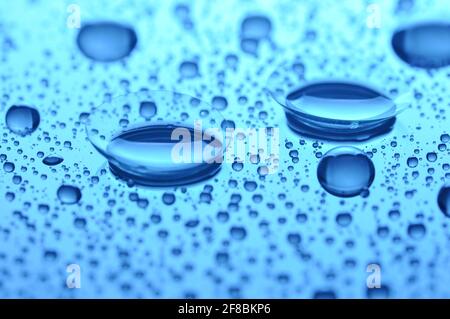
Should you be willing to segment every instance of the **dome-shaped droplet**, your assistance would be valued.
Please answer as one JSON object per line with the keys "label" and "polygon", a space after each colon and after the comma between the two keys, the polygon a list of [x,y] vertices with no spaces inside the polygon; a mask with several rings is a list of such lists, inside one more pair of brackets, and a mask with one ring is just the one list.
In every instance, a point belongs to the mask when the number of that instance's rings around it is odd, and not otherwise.
{"label": "dome-shaped droplet", "polygon": [[113,100],[101,106],[91,114],[87,123],[88,137],[97,150],[108,159],[111,171],[121,179],[149,186],[170,186],[190,184],[209,178],[217,173],[221,166],[223,149],[220,125],[224,118],[209,106],[198,99],[178,93],[165,91],[150,91],[126,95]]}
{"label": "dome-shaped droplet", "polygon": [[59,164],[63,162],[64,159],[62,157],[54,155],[49,155],[51,156],[47,156],[43,159],[43,163],[46,165],[50,166],[54,166]]}
{"label": "dome-shaped droplet", "polygon": [[249,16],[245,18],[242,22],[241,27],[241,38],[248,39],[259,40],[267,37],[270,33],[272,28],[271,21],[267,17],[258,15],[256,16]]}
{"label": "dome-shaped droplet", "polygon": [[445,186],[440,189],[437,200],[439,208],[443,212],[445,216],[450,217],[450,186]]}
{"label": "dome-shaped droplet", "polygon": [[5,119],[7,127],[13,132],[19,135],[24,136],[30,134],[36,130],[39,125],[40,121],[40,116],[38,111],[34,108],[27,106],[18,106],[14,105],[9,108],[6,114],[6,118]]}
{"label": "dome-shaped droplet", "polygon": [[410,224],[407,231],[409,236],[413,239],[421,239],[425,236],[426,232],[426,227],[422,224]]}
{"label": "dome-shaped droplet", "polygon": [[332,149],[323,156],[319,164],[317,171],[318,180],[322,187],[328,192],[336,196],[343,197],[352,197],[360,194],[369,188],[373,181],[375,176],[375,169],[373,164],[367,155],[357,148],[344,146]]}
{"label": "dome-shaped droplet", "polygon": [[155,115],[157,111],[157,107],[155,103],[150,101],[144,101],[140,103],[140,110],[139,108],[140,115],[146,119],[149,119]]}
{"label": "dome-shaped droplet", "polygon": [[182,78],[193,78],[197,76],[198,76],[199,71],[198,66],[196,62],[189,61],[185,61],[181,63],[179,67],[179,71]]}
{"label": "dome-shaped droplet", "polygon": [[450,65],[450,23],[444,22],[432,22],[430,23],[424,23],[410,26],[397,30],[392,37],[392,47],[400,59],[412,66],[428,69],[444,67]]}
{"label": "dome-shaped droplet", "polygon": [[410,157],[407,159],[407,163],[408,167],[413,168],[417,167],[418,163],[418,158],[416,157]]}
{"label": "dome-shaped droplet", "polygon": [[63,185],[59,187],[57,191],[57,195],[60,201],[65,204],[74,204],[78,202],[81,198],[81,192],[79,188],[74,186],[67,185]]}
{"label": "dome-shaped droplet", "polygon": [[137,43],[137,37],[135,31],[130,27],[112,22],[100,22],[98,23],[86,24],[80,29],[77,40],[78,47],[85,56],[96,61],[105,62],[110,62],[122,59],[129,55],[135,47]]}

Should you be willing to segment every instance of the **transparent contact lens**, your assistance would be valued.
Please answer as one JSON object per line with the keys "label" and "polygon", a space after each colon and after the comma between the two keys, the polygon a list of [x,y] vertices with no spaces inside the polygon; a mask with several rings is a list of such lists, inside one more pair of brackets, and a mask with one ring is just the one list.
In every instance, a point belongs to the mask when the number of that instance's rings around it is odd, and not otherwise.
{"label": "transparent contact lens", "polygon": [[383,67],[362,67],[352,60],[345,58],[338,59],[339,63],[333,62],[326,58],[302,58],[298,57],[291,62],[285,62],[271,75],[268,81],[268,89],[271,95],[284,109],[289,127],[301,135],[309,136],[320,139],[342,141],[363,141],[390,132],[396,120],[396,115],[410,105],[410,94],[405,94],[405,86]]}
{"label": "transparent contact lens", "polygon": [[223,156],[223,143],[221,137],[220,123],[224,120],[220,114],[209,105],[194,97],[174,92],[164,91],[144,91],[119,97],[98,107],[89,117],[86,128],[89,140],[94,146],[108,161],[112,173],[121,179],[146,186],[173,186],[190,184],[213,177],[220,169]]}

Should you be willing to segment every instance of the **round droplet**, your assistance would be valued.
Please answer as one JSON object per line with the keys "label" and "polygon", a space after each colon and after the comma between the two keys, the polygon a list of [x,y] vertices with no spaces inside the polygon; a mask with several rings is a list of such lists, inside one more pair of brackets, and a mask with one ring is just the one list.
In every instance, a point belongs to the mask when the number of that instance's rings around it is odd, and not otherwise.
{"label": "round droplet", "polygon": [[434,152],[428,152],[426,156],[428,161],[431,162],[435,162],[437,159],[437,154]]}
{"label": "round droplet", "polygon": [[171,186],[191,184],[211,177],[219,171],[223,159],[222,132],[219,125],[223,120],[219,113],[198,99],[178,93],[165,91],[144,91],[138,93],[126,95],[110,101],[100,107],[90,115],[86,125],[89,139],[99,152],[107,158],[112,173],[121,179],[148,186]]}
{"label": "round droplet", "polygon": [[393,49],[400,59],[412,66],[428,69],[445,67],[450,65],[450,24],[446,22],[432,22],[414,25],[399,29],[393,34],[391,42]]}
{"label": "round droplet", "polygon": [[186,61],[185,61],[180,64],[179,71],[182,78],[193,78],[197,76],[198,74],[198,66],[196,62]]}
{"label": "round droplet", "polygon": [[408,167],[413,168],[417,167],[418,163],[418,161],[417,157],[410,157],[407,159],[407,163]]}
{"label": "round droplet", "polygon": [[54,155],[50,156],[46,156],[43,160],[42,162],[46,165],[50,166],[54,166],[59,164],[63,162],[64,159],[62,157]]}
{"label": "round droplet", "polygon": [[172,193],[164,193],[162,197],[162,199],[164,203],[164,204],[169,205],[173,205],[171,204],[175,203],[176,198],[174,194]]}
{"label": "round droplet", "polygon": [[235,226],[230,229],[230,234],[232,238],[239,241],[245,239],[247,232],[245,228],[243,227]]}
{"label": "round droplet", "polygon": [[15,166],[14,163],[10,162],[5,162],[3,166],[4,171],[8,173],[12,172],[15,170]]}
{"label": "round droplet", "polygon": [[57,195],[60,201],[65,204],[76,204],[80,200],[82,195],[80,190],[78,187],[67,185],[63,185],[59,187],[57,191]]}
{"label": "round droplet", "polygon": [[416,239],[421,239],[425,236],[426,232],[426,229],[424,225],[422,224],[410,224],[408,227],[408,234],[411,238]]}
{"label": "round droplet", "polygon": [[450,217],[450,186],[443,186],[439,192],[437,200],[438,201],[438,205],[440,209],[444,214],[446,217]]}
{"label": "round droplet", "polygon": [[336,220],[337,224],[343,227],[346,227],[351,224],[352,220],[352,216],[350,213],[346,213],[340,213],[336,216]]}
{"label": "round droplet", "polygon": [[13,132],[19,135],[24,136],[30,134],[35,131],[38,126],[40,122],[40,116],[38,111],[34,108],[27,106],[18,106],[14,105],[9,108],[6,114],[6,124],[9,129]]}
{"label": "round droplet", "polygon": [[150,101],[144,101],[140,103],[140,109],[139,111],[140,115],[146,119],[149,119],[155,115],[157,111],[157,107],[155,103]]}
{"label": "round droplet", "polygon": [[137,43],[137,37],[135,31],[130,27],[112,22],[98,22],[100,23],[85,24],[80,30],[77,39],[77,43],[79,48],[84,55],[93,60],[103,62],[110,62],[122,59],[128,56],[134,49]]}
{"label": "round droplet", "polygon": [[242,22],[241,27],[241,38],[248,39],[259,40],[268,37],[270,33],[272,28],[271,21],[265,16],[256,15],[254,16],[249,16],[245,18]]}
{"label": "round droplet", "polygon": [[373,181],[375,176],[375,169],[373,164],[367,155],[357,148],[344,146],[332,149],[323,156],[319,164],[317,171],[318,180],[322,187],[328,192],[336,196],[343,197],[352,197],[360,194],[369,188]]}

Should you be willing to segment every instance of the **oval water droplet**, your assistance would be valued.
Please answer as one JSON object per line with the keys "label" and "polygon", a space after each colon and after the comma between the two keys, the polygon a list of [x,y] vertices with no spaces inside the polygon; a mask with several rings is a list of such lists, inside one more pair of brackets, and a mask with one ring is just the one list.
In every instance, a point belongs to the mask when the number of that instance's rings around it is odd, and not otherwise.
{"label": "oval water droplet", "polygon": [[43,160],[42,162],[46,165],[50,166],[54,166],[59,164],[63,162],[64,159],[62,157],[54,155],[50,155],[52,156],[46,156]]}
{"label": "oval water droplet", "polygon": [[[196,98],[174,92],[162,91],[145,91],[120,97],[104,104],[91,114],[87,122],[87,130],[89,139],[99,152],[107,158],[111,171],[118,177],[124,180],[147,186],[170,186],[191,184],[211,177],[217,173],[221,167],[223,147],[220,124],[223,120],[219,113],[203,102]],[[142,105],[154,105],[157,112],[152,116],[144,119]],[[153,106],[151,111],[144,114],[153,113]]]}
{"label": "oval water droplet", "polygon": [[410,224],[407,231],[409,236],[414,239],[421,239],[425,236],[426,232],[426,227],[422,224]]}
{"label": "oval water droplet", "polygon": [[7,127],[13,132],[19,135],[24,136],[30,134],[36,130],[40,123],[40,115],[38,111],[34,108],[27,106],[19,106],[13,105],[7,111],[5,119]]}
{"label": "oval water droplet", "polygon": [[408,167],[413,168],[417,167],[418,163],[418,158],[416,157],[410,157],[407,159],[407,163]]}
{"label": "oval water droplet", "polygon": [[57,195],[60,201],[65,204],[74,204],[78,203],[81,198],[82,195],[80,190],[78,187],[67,185],[63,185],[59,187],[57,191]]}
{"label": "oval water droplet", "polygon": [[179,67],[179,71],[182,78],[194,78],[199,75],[197,74],[199,73],[198,64],[195,62],[189,61],[185,61],[181,63]]}
{"label": "oval water droplet", "polygon": [[336,196],[343,197],[352,197],[360,194],[369,188],[373,181],[375,176],[375,169],[373,164],[369,157],[359,149],[352,147],[343,146],[332,149],[323,156],[318,166],[317,173],[319,182],[326,191]]}
{"label": "oval water droplet", "polygon": [[140,110],[139,108],[140,115],[146,119],[149,119],[155,115],[157,111],[157,107],[155,103],[150,101],[144,101],[140,103]]}
{"label": "oval water droplet", "polygon": [[446,217],[450,217],[450,186],[444,186],[440,189],[437,200],[439,208],[443,212]]}
{"label": "oval water droplet", "polygon": [[414,25],[399,29],[393,34],[391,42],[394,51],[400,59],[412,66],[428,69],[445,67],[450,65],[450,24],[446,22],[432,22],[428,23],[423,23]]}
{"label": "oval water droplet", "polygon": [[245,18],[242,22],[241,27],[241,38],[248,39],[259,40],[268,37],[270,33],[272,28],[271,21],[265,16],[256,15],[254,16],[249,16]]}
{"label": "oval water droplet", "polygon": [[128,56],[134,49],[137,43],[137,37],[135,31],[130,27],[113,22],[100,22],[83,25],[78,34],[77,43],[79,48],[84,55],[93,60],[103,62],[111,62],[119,60]]}

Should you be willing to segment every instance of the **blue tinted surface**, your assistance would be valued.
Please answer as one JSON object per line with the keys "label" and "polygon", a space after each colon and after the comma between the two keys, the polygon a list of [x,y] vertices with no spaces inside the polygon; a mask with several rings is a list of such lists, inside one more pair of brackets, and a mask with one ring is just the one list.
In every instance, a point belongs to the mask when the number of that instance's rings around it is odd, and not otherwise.
{"label": "blue tinted surface", "polygon": [[[301,298],[450,297],[449,177],[449,55],[448,38],[447,1],[379,1],[380,28],[369,28],[366,23],[370,12],[365,1],[146,1],[100,1],[18,0],[0,2],[0,135],[0,297],[205,297]],[[120,96],[144,90],[173,90],[201,99],[224,117],[215,119],[217,126],[244,128],[280,128],[279,170],[270,175],[257,157],[246,158],[244,163],[223,163],[219,171],[195,184],[173,187],[144,187],[115,178],[105,159],[93,146],[86,135],[87,117],[101,106],[112,122],[96,122],[99,133],[127,125],[126,119],[104,108]],[[320,129],[313,138],[288,127],[283,101],[286,95],[306,85],[305,81],[320,83],[355,83],[372,88],[403,109],[392,118],[390,103],[375,104],[392,120],[383,134],[334,142],[330,132]],[[335,196],[324,189],[317,178],[320,161],[331,168],[344,170],[324,176],[331,181],[337,179],[335,187],[369,188],[352,197]],[[199,115],[209,119],[211,114],[192,105],[163,113],[191,124]],[[353,146],[365,153],[346,157],[344,164],[330,165],[327,152],[338,146]],[[71,289],[66,286],[68,264],[78,264],[81,269],[81,289]],[[381,266],[381,288],[369,289],[366,284],[369,263]],[[162,117],[159,106],[137,104],[136,113],[144,120]],[[82,29],[68,27],[73,17],[68,4],[79,5]],[[278,78],[290,86],[279,90],[268,85],[268,79],[278,70]],[[362,108],[352,112],[346,103],[345,115],[371,114]],[[336,112],[328,99],[325,106],[341,121],[344,113]],[[345,127],[358,132],[360,123],[345,123]],[[351,168],[351,181],[341,182]],[[434,21],[431,27],[413,28]],[[314,115],[321,110],[303,108]],[[358,163],[346,163],[353,157],[358,157]],[[319,92],[321,97],[330,97],[329,92]],[[366,105],[359,100],[355,107]]]}

